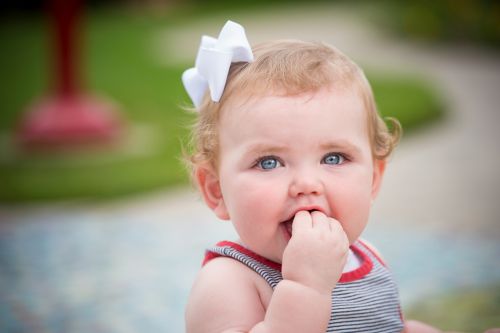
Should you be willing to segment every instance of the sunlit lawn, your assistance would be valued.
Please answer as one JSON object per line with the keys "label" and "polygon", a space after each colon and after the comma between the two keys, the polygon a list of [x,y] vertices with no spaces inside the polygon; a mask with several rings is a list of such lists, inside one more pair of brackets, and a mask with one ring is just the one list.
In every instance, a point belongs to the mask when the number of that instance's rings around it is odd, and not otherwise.
{"label": "sunlit lawn", "polygon": [[487,329],[492,328],[498,328],[500,331],[500,284],[492,286],[485,286],[481,288],[459,290],[447,294],[437,295],[434,298],[422,300],[405,311],[405,315],[409,318],[413,319],[417,319],[440,328],[447,331],[474,332],[483,332]]}
{"label": "sunlit lawn", "polygon": [[[163,16],[117,10],[113,11],[92,11],[87,18],[82,59],[85,85],[88,91],[111,99],[117,103],[130,125],[130,134],[120,146],[111,150],[107,149],[51,155],[31,155],[23,153],[12,142],[13,128],[20,114],[37,98],[47,93],[52,82],[48,74],[49,56],[46,22],[41,17],[17,18],[0,23],[0,40],[4,51],[0,53],[0,99],[1,103],[0,124],[0,200],[11,202],[80,198],[108,198],[186,183],[187,177],[180,161],[181,151],[180,142],[185,141],[186,129],[190,116],[179,107],[188,100],[180,81],[182,71],[193,64],[188,58],[185,65],[168,66],[168,60],[159,61],[155,36],[179,19],[179,15],[190,16],[184,12]],[[440,116],[444,110],[432,88],[419,78],[400,76],[389,73],[369,73],[381,112],[385,115],[399,117],[407,133]]]}

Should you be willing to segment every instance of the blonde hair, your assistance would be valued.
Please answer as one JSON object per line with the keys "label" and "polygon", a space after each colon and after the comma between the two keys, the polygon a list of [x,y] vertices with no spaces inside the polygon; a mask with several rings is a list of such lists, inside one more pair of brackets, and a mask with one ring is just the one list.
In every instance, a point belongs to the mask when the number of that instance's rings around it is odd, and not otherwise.
{"label": "blonde hair", "polygon": [[359,91],[367,111],[368,133],[371,142],[373,159],[385,160],[391,153],[399,140],[401,129],[399,122],[391,117],[387,119],[393,126],[390,132],[386,124],[377,111],[371,87],[362,70],[345,55],[333,47],[324,43],[289,40],[279,40],[259,44],[253,48],[255,61],[251,63],[232,63],[222,98],[218,103],[212,101],[207,93],[197,112],[199,113],[192,127],[190,147],[191,151],[187,157],[188,162],[193,170],[197,165],[207,164],[216,169],[218,158],[218,143],[219,121],[221,114],[228,102],[237,98],[247,99],[257,96],[263,96],[269,93],[290,96],[317,91],[324,87],[331,87],[338,89],[354,87]]}

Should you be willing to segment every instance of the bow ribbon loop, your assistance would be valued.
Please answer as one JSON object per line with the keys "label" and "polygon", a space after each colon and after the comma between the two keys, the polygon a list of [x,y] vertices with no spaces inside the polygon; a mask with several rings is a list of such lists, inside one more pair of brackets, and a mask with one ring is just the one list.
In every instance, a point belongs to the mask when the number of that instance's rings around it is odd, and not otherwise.
{"label": "bow ribbon loop", "polygon": [[210,90],[211,99],[215,102],[219,101],[223,93],[230,66],[232,62],[253,62],[253,54],[243,27],[235,22],[228,21],[224,26],[217,39],[209,36],[202,37],[195,63],[195,67],[189,69],[184,72],[181,79],[188,94],[196,108],[200,106],[207,88]]}

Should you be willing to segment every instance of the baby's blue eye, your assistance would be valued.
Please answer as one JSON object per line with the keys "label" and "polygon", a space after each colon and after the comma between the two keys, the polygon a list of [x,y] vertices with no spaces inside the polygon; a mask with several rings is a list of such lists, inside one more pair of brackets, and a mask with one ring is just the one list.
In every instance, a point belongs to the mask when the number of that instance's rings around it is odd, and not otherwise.
{"label": "baby's blue eye", "polygon": [[345,160],[344,156],[340,154],[336,154],[329,154],[324,157],[322,161],[322,163],[331,165],[335,165],[342,164]]}
{"label": "baby's blue eye", "polygon": [[281,164],[277,158],[273,157],[266,157],[259,160],[257,164],[259,168],[266,170],[268,170],[276,168],[281,166]]}

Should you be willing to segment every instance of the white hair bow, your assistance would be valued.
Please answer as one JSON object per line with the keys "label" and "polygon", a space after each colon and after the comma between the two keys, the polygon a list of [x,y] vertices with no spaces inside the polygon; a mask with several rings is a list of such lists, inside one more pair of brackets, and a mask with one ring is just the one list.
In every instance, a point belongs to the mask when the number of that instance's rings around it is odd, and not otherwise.
{"label": "white hair bow", "polygon": [[202,36],[201,42],[195,62],[195,67],[189,69],[184,72],[182,76],[183,83],[188,94],[197,109],[201,103],[207,87],[210,91],[211,99],[215,102],[219,101],[223,93],[230,66],[232,62],[253,62],[253,54],[243,27],[235,22],[227,21],[220,33],[218,39],[208,36]]}

